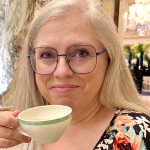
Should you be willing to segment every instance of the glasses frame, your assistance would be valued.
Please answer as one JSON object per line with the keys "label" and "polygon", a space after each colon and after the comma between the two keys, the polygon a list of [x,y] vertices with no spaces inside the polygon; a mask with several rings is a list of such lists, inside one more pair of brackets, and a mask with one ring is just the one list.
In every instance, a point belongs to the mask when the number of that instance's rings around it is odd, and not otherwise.
{"label": "glasses frame", "polygon": [[[56,70],[58,63],[58,57],[61,56],[65,56],[67,61],[67,63],[70,68],[74,73],[81,74],[86,74],[90,73],[94,71],[97,65],[97,56],[98,56],[105,52],[107,50],[105,49],[101,52],[96,52],[96,50],[93,46],[89,45],[75,45],[70,47],[69,47],[66,52],[66,54],[58,54],[57,50],[51,47],[39,47],[33,48],[29,54],[28,56],[27,54],[28,59],[30,60],[30,64],[33,70],[36,74],[43,75],[48,75],[54,73],[55,69]],[[94,69],[92,71],[84,73],[79,73],[74,71],[71,67],[69,63],[70,61],[67,57],[67,53],[69,50],[70,49],[73,47],[78,47],[79,46],[88,46],[92,47],[95,51],[96,57],[96,61]],[[53,72],[46,74],[37,73],[34,69],[31,62],[31,59],[30,54],[31,56],[33,49],[34,51],[38,48],[50,48],[56,51],[57,54],[56,67],[55,67]]]}

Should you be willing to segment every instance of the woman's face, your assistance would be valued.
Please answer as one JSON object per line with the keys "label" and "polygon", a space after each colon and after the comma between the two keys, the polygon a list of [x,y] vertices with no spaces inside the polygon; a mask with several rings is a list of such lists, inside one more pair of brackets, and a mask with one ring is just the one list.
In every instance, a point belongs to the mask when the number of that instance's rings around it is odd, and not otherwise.
{"label": "woman's face", "polygon": [[[95,105],[100,104],[99,97],[101,88],[105,75],[108,65],[108,59],[107,52],[106,52],[97,57],[97,64],[96,68],[92,73],[84,74],[78,74],[73,72],[68,65],[66,61],[66,57],[60,56],[58,62],[57,68],[52,74],[48,75],[40,75],[36,74],[36,81],[39,89],[44,98],[51,104],[65,105],[69,106],[73,108],[76,107],[80,107],[83,109],[87,109]],[[98,53],[104,50],[103,45],[98,41],[93,32],[91,28],[87,25],[82,23],[82,19],[80,14],[75,14],[71,13],[66,16],[61,18],[54,19],[50,21],[43,25],[38,34],[35,41],[34,47],[51,47],[57,50],[58,54],[66,54],[67,49],[71,46],[79,44],[82,45],[90,45],[94,47]]]}

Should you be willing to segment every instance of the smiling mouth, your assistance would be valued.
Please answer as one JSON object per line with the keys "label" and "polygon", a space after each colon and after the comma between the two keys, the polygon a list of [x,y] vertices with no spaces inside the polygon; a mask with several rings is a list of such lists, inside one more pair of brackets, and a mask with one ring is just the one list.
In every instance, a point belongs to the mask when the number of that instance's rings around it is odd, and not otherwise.
{"label": "smiling mouth", "polygon": [[65,93],[72,92],[80,86],[74,85],[56,85],[52,87],[53,91],[57,93]]}

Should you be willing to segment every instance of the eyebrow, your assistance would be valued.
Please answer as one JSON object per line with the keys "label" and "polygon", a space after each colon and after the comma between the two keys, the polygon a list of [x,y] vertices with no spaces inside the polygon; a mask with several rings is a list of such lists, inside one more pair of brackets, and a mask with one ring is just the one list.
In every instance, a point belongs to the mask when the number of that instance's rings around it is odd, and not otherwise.
{"label": "eyebrow", "polygon": [[80,42],[72,44],[67,48],[74,46],[79,45],[92,45],[90,43]]}
{"label": "eyebrow", "polygon": [[[82,45],[91,45],[93,44],[82,42],[77,42],[79,43],[74,43],[68,46],[67,46],[66,50],[67,49],[73,46]],[[49,45],[42,45],[38,47],[50,47],[55,49],[55,48]]]}

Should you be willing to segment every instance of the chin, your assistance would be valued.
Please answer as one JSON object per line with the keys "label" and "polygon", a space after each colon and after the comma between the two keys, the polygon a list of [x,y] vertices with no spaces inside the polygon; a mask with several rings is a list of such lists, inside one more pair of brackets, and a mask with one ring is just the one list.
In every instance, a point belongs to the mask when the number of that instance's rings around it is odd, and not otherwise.
{"label": "chin", "polygon": [[50,105],[61,105],[68,106],[72,108],[73,103],[72,102],[69,98],[69,100],[67,99],[63,100],[65,99],[61,100],[57,100],[53,101],[48,101]]}

